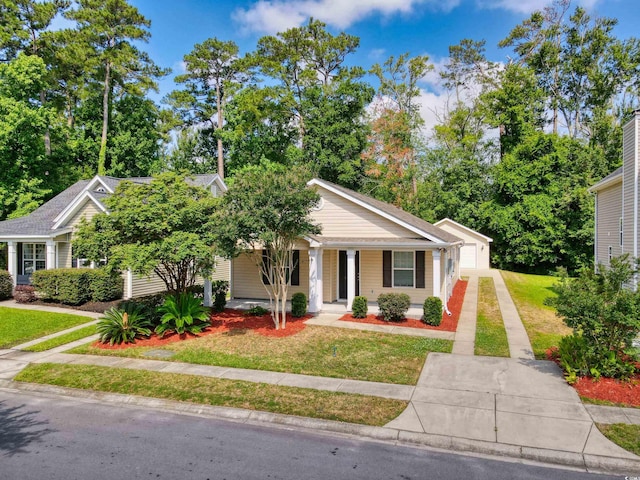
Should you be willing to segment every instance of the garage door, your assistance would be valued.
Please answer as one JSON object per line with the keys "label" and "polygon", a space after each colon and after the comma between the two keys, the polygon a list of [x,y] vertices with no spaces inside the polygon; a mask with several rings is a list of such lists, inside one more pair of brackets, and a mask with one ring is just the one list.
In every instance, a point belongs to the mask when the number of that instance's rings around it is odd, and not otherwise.
{"label": "garage door", "polygon": [[477,268],[477,244],[466,244],[461,247],[460,256],[460,268],[469,268],[473,269]]}

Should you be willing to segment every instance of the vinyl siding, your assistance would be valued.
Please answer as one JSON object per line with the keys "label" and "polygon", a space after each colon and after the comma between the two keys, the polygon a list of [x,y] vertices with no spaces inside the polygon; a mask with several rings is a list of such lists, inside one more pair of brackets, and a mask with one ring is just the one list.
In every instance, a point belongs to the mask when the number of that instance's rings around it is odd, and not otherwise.
{"label": "vinyl siding", "polygon": [[220,257],[216,257],[216,265],[215,270],[212,275],[212,281],[220,280],[230,281],[231,261]]}
{"label": "vinyl siding", "polygon": [[[597,248],[595,260],[597,264],[609,265],[608,254],[608,249],[611,245],[613,255],[618,256],[622,253],[622,249],[619,244],[619,219],[622,213],[622,207],[621,203],[622,195],[622,184],[620,183],[602,190],[597,193],[597,206],[598,210],[596,230],[597,239],[596,240]],[[624,237],[623,242],[628,245],[627,232],[628,228],[624,228]]]}
{"label": "vinyl siding", "polygon": [[58,242],[57,245],[58,268],[71,268],[72,264],[71,247],[71,243],[65,242]]}
{"label": "vinyl siding", "polygon": [[329,303],[337,300],[338,293],[337,290],[337,269],[338,267],[337,250],[325,250],[323,253],[323,302]]}
{"label": "vinyl siding", "polygon": [[456,236],[464,241],[466,245],[476,245],[476,268],[481,269],[486,269],[490,268],[490,242],[479,236],[471,234],[465,230],[461,229],[455,225],[445,222],[437,225],[438,227]]}
{"label": "vinyl siding", "polygon": [[[132,296],[135,297],[149,295],[165,291],[166,287],[163,281],[155,274],[151,274],[150,277],[135,275],[134,273],[132,283]],[[125,281],[126,283],[126,276]]]}
{"label": "vinyl siding", "polygon": [[[247,254],[243,254],[233,260],[232,276],[232,290],[231,294],[233,298],[268,299],[268,294],[261,280],[261,277],[258,273],[258,269],[251,258]],[[300,250],[300,286],[290,286],[288,292],[288,300],[293,293],[301,292],[308,296],[309,288],[309,260],[308,251]]]}
{"label": "vinyl siding", "polygon": [[321,235],[328,237],[383,238],[415,238],[416,234],[368,210],[325,189],[319,188],[318,192],[322,196],[323,205],[320,210],[312,212],[312,217],[322,228]]}
{"label": "vinyl siding", "polygon": [[92,217],[98,213],[101,213],[101,211],[91,200],[87,200],[83,206],[68,220],[65,226],[76,227],[78,226],[82,218],[86,218],[88,222]]}
{"label": "vinyl siding", "polygon": [[[622,205],[624,221],[623,249],[623,253],[629,253],[634,256],[634,193],[636,188],[637,166],[635,160],[636,138],[635,132],[636,126],[636,121],[635,119],[624,126],[623,141],[623,170]],[[602,209],[600,193],[598,191],[598,221],[606,221],[606,215]],[[607,249],[606,244],[602,248]],[[607,264],[609,262],[601,262]],[[600,244],[598,248],[600,251]]]}

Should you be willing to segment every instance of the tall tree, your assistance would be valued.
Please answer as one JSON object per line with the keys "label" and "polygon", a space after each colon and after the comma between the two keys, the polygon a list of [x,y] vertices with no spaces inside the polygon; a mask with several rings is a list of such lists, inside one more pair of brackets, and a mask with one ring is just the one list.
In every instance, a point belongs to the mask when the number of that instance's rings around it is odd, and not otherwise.
{"label": "tall tree", "polygon": [[100,146],[98,161],[98,173],[104,175],[107,169],[106,160],[110,110],[112,105],[114,88],[119,88],[129,93],[141,95],[150,89],[158,89],[154,79],[166,73],[154,64],[146,52],[140,51],[134,43],[148,41],[150,34],[148,30],[150,23],[137,9],[125,0],[77,0],[77,8],[65,12],[66,18],[77,21],[79,39],[90,51],[88,68],[91,69],[94,80],[100,82],[102,95],[102,124]]}

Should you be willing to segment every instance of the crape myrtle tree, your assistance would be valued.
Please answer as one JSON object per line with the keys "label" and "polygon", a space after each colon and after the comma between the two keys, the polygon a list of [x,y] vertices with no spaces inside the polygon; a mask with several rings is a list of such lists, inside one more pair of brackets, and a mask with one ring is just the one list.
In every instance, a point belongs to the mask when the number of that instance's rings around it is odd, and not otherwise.
{"label": "crape myrtle tree", "polygon": [[307,187],[305,181],[310,175],[301,167],[288,168],[281,165],[265,163],[259,166],[248,166],[241,170],[229,183],[229,188],[222,201],[222,207],[219,212],[221,218],[217,230],[217,243],[221,251],[230,259],[244,253],[251,258],[269,296],[275,329],[286,328],[286,305],[291,273],[294,269],[293,252],[295,243],[303,236],[320,233],[320,228],[310,219],[310,212],[319,200],[319,194]]}
{"label": "crape myrtle tree", "polygon": [[148,185],[124,181],[119,184],[114,193],[103,201],[109,212],[95,215],[90,222],[82,222],[73,243],[74,253],[95,262],[107,257],[107,267],[118,270],[131,269],[135,274],[146,275],[154,273],[161,278],[170,292],[184,292],[195,283],[197,276],[209,277],[214,269],[214,234],[216,227],[213,222],[220,201],[208,190],[190,183],[188,178],[172,173],[165,173],[155,177]]}

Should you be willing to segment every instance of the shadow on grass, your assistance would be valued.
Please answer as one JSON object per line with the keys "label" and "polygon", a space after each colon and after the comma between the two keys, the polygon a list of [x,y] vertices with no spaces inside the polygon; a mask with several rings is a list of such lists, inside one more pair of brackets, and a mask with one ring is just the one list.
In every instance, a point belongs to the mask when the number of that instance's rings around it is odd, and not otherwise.
{"label": "shadow on grass", "polygon": [[33,442],[38,441],[44,436],[55,431],[45,427],[49,423],[35,418],[39,411],[27,411],[24,405],[13,407],[7,406],[4,401],[0,401],[0,453],[6,456],[10,456],[24,452],[26,447]]}

